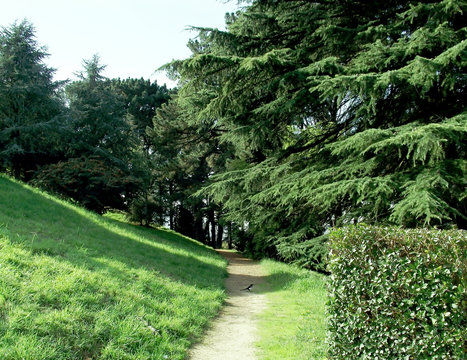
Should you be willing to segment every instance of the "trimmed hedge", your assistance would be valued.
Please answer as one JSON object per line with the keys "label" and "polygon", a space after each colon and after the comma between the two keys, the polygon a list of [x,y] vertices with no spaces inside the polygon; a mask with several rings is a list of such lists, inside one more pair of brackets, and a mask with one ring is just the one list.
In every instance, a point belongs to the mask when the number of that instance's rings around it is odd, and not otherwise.
{"label": "trimmed hedge", "polygon": [[330,272],[328,312],[329,316],[328,335],[330,359],[466,359],[467,320],[466,267],[467,232],[460,230],[443,231],[420,229],[381,228],[364,225],[358,225],[334,230],[330,235],[330,251],[329,268]]}

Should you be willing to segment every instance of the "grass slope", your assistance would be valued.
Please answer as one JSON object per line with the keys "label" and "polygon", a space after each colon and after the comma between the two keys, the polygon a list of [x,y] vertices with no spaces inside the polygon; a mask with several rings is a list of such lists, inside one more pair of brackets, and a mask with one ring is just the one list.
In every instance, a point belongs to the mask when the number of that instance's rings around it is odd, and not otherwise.
{"label": "grass slope", "polygon": [[201,332],[207,321],[216,314],[224,299],[223,283],[226,264],[218,255],[198,243],[171,232],[137,227],[96,215],[4,177],[0,175],[0,359],[54,359],[183,359],[190,344]]}
{"label": "grass slope", "polygon": [[258,290],[266,293],[268,298],[268,309],[260,315],[259,330],[261,339],[257,345],[260,351],[260,358],[266,360],[323,360],[327,358],[326,339],[326,320],[325,305],[327,301],[326,276],[290,265],[270,260],[263,260],[261,264],[268,274],[266,283]]}

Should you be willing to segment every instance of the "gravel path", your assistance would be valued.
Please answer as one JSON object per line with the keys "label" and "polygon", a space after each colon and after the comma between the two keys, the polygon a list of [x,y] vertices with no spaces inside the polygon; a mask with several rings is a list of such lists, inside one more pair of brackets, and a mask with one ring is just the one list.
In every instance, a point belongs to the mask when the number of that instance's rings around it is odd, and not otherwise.
{"label": "gravel path", "polygon": [[[223,309],[217,319],[215,319],[205,336],[203,341],[191,349],[189,356],[189,360],[256,360],[254,343],[257,338],[257,315],[265,309],[266,305],[265,295],[255,293],[255,286],[263,281],[264,275],[259,264],[234,252],[226,250],[217,250],[219,254],[225,257],[229,263],[227,269],[229,276],[226,280],[225,284],[228,296]],[[251,284],[254,284],[251,291],[241,290]]]}

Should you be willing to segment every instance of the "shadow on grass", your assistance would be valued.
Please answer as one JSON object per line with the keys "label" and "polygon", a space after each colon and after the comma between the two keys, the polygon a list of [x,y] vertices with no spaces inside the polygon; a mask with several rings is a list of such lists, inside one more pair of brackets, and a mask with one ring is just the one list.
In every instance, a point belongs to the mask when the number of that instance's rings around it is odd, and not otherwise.
{"label": "shadow on grass", "polygon": [[272,274],[268,275],[266,279],[266,285],[264,286],[268,288],[266,291],[271,292],[284,290],[300,278],[298,275],[283,271],[277,271]]}
{"label": "shadow on grass", "polygon": [[[10,241],[21,243],[35,253],[59,257],[79,267],[91,269],[108,267],[110,272],[115,274],[118,270],[102,260],[104,258],[119,262],[130,268],[154,271],[186,284],[200,288],[213,287],[222,289],[225,269],[215,253],[210,254],[203,245],[192,240],[185,239],[166,231],[139,227],[89,213],[51,197],[47,197],[24,185],[0,177],[0,223],[5,223],[11,233],[20,236],[12,236]],[[119,276],[127,276],[123,271]]]}

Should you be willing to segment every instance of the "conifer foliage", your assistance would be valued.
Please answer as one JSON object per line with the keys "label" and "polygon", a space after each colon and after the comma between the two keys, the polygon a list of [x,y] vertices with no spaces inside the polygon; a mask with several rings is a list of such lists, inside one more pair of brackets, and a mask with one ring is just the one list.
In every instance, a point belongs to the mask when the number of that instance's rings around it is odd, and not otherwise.
{"label": "conifer foliage", "polygon": [[53,81],[54,70],[46,66],[44,60],[48,55],[45,48],[40,46],[35,37],[35,31],[32,24],[25,20],[9,27],[0,29],[0,170],[4,171],[8,169],[18,179],[30,179],[39,165],[56,158],[60,155],[60,148],[57,131],[62,126],[60,117],[63,107],[59,99],[58,93],[61,83]]}
{"label": "conifer foliage", "polygon": [[202,124],[207,118],[220,133],[220,141],[234,146],[236,156],[227,162],[227,171],[216,175],[204,192],[225,206],[228,212],[227,218],[239,224],[247,224],[251,235],[250,250],[257,253],[276,252],[283,258],[300,261],[310,267],[319,267],[324,253],[325,232],[328,227],[363,220],[368,223],[390,223],[412,227],[423,226],[466,227],[466,144],[467,122],[466,51],[465,2],[453,0],[435,1],[288,1],[256,0],[242,10],[228,16],[228,31],[199,28],[199,38],[190,44],[194,54],[189,59],[173,62],[168,68],[179,75],[184,85],[180,92],[180,101],[203,100],[192,122]]}
{"label": "conifer foliage", "polygon": [[132,156],[131,150],[134,137],[126,118],[122,99],[112,87],[112,82],[101,74],[106,67],[100,64],[99,58],[96,54],[89,60],[84,60],[84,70],[79,74],[80,80],[73,82],[66,87],[66,93],[69,103],[69,115],[68,124],[69,140],[66,146],[66,159],[43,167],[35,179],[37,184],[47,189],[74,199],[89,209],[102,213],[106,207],[120,209],[125,208],[125,201],[136,187],[137,180],[132,176],[129,166]]}
{"label": "conifer foliage", "polygon": [[276,256],[314,269],[324,269],[328,228],[362,220],[370,224],[392,224],[412,227],[467,228],[466,138],[467,122],[466,50],[465,1],[366,1],[250,0],[235,13],[226,15],[227,31],[197,27],[198,37],[188,42],[192,57],[170,63],[165,69],[180,80],[180,89],[172,91],[142,79],[106,79],[97,55],[85,62],[78,81],[65,85],[52,80],[53,70],[43,64],[47,52],[36,43],[33,26],[26,21],[0,31],[0,170],[27,181],[33,177],[38,185],[72,198],[99,213],[110,207],[132,211],[134,219],[145,225],[158,222],[216,247],[222,245],[225,235],[241,249],[256,255]]}

